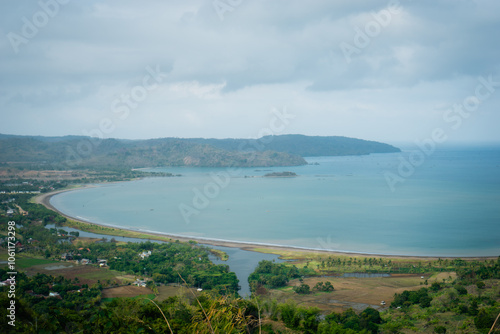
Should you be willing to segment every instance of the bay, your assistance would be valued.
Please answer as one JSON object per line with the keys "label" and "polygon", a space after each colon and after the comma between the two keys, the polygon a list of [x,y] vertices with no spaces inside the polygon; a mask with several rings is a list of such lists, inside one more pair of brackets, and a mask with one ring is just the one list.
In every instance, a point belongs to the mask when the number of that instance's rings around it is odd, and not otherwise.
{"label": "bay", "polygon": [[[310,164],[305,166],[289,167],[228,169],[224,168],[156,168],[147,170],[182,174],[182,177],[150,178],[61,193],[52,197],[51,204],[68,215],[92,222],[138,230],[194,237],[364,253],[429,256],[500,256],[500,149],[496,147],[477,148],[438,150],[429,156],[410,152],[361,156],[305,158]],[[290,178],[262,177],[269,172],[291,171],[299,176]],[[410,157],[416,166],[406,170],[401,167]],[[392,188],[386,179],[392,175],[399,178]]]}

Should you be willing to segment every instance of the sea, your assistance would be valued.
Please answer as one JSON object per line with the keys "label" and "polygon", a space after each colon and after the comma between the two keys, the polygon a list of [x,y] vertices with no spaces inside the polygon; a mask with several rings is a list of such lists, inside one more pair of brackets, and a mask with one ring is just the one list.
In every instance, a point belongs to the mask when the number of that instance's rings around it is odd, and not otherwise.
{"label": "sea", "polygon": [[[293,167],[248,168],[216,168],[172,167],[144,169],[151,172],[166,172],[182,176],[170,177],[150,177],[135,181],[103,184],[94,187],[61,193],[51,197],[51,204],[67,215],[86,221],[140,231],[158,232],[173,235],[261,244],[359,253],[363,254],[467,257],[500,255],[500,147],[496,146],[480,147],[458,147],[436,150],[407,149],[400,153],[374,154],[360,156],[320,157],[306,158],[308,165]],[[266,177],[266,173],[293,172],[297,177]]]}

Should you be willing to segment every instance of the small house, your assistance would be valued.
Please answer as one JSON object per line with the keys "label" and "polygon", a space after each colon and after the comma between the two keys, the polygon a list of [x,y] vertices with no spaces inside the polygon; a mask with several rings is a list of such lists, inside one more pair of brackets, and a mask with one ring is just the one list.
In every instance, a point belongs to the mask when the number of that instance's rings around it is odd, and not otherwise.
{"label": "small house", "polygon": [[138,255],[143,259],[147,258],[152,254],[151,251],[144,251]]}
{"label": "small house", "polygon": [[49,296],[47,297],[51,298],[50,297],[62,299],[62,298],[59,293],[55,292],[49,292]]}
{"label": "small house", "polygon": [[147,285],[145,281],[137,279],[133,284],[133,285],[137,285],[139,287],[146,287]]}

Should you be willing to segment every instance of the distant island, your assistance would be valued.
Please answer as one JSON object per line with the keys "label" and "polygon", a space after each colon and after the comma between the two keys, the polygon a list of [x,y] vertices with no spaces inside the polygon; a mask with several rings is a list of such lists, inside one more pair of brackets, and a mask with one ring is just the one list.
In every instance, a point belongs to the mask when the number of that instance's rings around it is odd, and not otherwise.
{"label": "distant island", "polygon": [[297,175],[296,173],[287,171],[283,171],[285,172],[274,172],[265,174],[264,177],[296,177]]}
{"label": "distant island", "polygon": [[399,152],[399,149],[388,144],[345,137],[327,137],[296,135],[267,136],[259,139],[234,139],[166,138],[142,140],[103,139],[81,136],[48,137],[38,136],[21,136],[0,134],[0,164],[9,166],[41,170],[45,169],[60,170],[88,169],[95,170],[129,170],[134,168],[180,166],[203,167],[279,167],[307,165],[304,157],[323,156],[360,155],[375,153],[384,153]]}

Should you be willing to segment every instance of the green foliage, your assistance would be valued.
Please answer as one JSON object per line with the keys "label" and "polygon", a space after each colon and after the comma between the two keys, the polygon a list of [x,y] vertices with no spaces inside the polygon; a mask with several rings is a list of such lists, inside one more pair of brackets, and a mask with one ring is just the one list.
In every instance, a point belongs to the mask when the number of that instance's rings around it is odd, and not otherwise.
{"label": "green foliage", "polygon": [[454,285],[456,286],[454,287],[456,291],[457,291],[459,295],[467,295],[467,293],[468,293],[466,288],[462,285],[456,284],[458,285]]}
{"label": "green foliage", "polygon": [[484,309],[480,309],[477,315],[474,319],[474,323],[477,329],[483,329],[487,330],[490,329],[494,322],[496,317],[500,311],[500,308],[482,308]]}
{"label": "green foliage", "polygon": [[440,290],[441,288],[441,284],[438,282],[434,282],[430,285],[432,286],[428,289],[431,290],[432,292],[436,292]]}
{"label": "green foliage", "polygon": [[[203,289],[214,289],[224,294],[229,293],[237,293],[239,288],[238,281],[235,274],[229,271],[228,265],[215,265],[208,259],[208,250],[204,247],[195,244],[183,243],[169,243],[159,244],[147,242],[138,244],[129,243],[124,251],[118,251],[119,247],[112,243],[102,243],[93,245],[91,249],[93,252],[97,248],[108,248],[104,251],[97,251],[97,255],[104,252],[110,256],[115,255],[107,262],[110,269],[153,277],[156,283],[175,283],[180,281],[179,274],[186,280],[189,285],[199,287]],[[139,254],[146,251],[151,251],[151,255],[140,259]]]}
{"label": "green foliage", "polygon": [[419,305],[423,308],[429,307],[432,300],[428,293],[430,289],[422,288],[416,291],[404,291],[400,294],[396,293],[394,297],[394,301],[391,304],[391,308],[402,307],[407,307],[411,305]]}
{"label": "green foliage", "polygon": [[434,328],[434,332],[440,334],[445,334],[447,331],[446,327],[442,326],[437,326]]}
{"label": "green foliage", "polygon": [[[241,333],[253,331],[258,324],[256,307],[252,302],[229,296],[205,293],[199,297],[199,302],[192,303],[179,297],[171,297],[159,304],[146,301],[143,296],[134,299],[128,298],[117,298],[105,303],[101,302],[101,290],[84,286],[64,278],[38,274],[31,278],[20,272],[17,276],[16,303],[16,324],[15,331],[7,324],[8,318],[4,317],[0,320],[0,333],[33,333],[36,323],[37,333],[60,333],[64,332],[81,333],[170,333],[169,326],[176,333]],[[7,308],[10,302],[6,292],[7,287],[0,287],[0,307]],[[6,270],[0,268],[0,278],[4,279],[8,276]],[[47,297],[48,291],[58,292],[60,297]]]}
{"label": "green foliage", "polygon": [[326,324],[321,324],[319,333],[378,333],[379,325],[383,322],[379,312],[372,308],[367,308],[358,315],[351,308],[340,314],[336,313],[332,313],[325,318]]}
{"label": "green foliage", "polygon": [[302,308],[297,306],[295,302],[289,300],[289,302],[279,305],[280,318],[286,326],[292,329],[302,330],[305,333],[316,333],[320,322],[319,317],[321,311],[317,308]]}
{"label": "green foliage", "polygon": [[[33,324],[37,323],[39,333],[48,332],[60,332],[68,330],[68,325],[83,330],[84,326],[82,319],[87,319],[95,313],[95,309],[99,304],[101,292],[97,289],[93,288],[85,288],[79,285],[75,285],[71,280],[58,277],[57,278],[43,274],[37,274],[32,277],[29,277],[22,273],[18,273],[16,280],[16,332],[23,333],[32,332]],[[0,305],[2,308],[7,307],[8,300],[6,291],[9,287],[2,287],[0,290]],[[4,333],[8,332],[9,326],[6,322],[7,318],[3,317],[0,320],[0,331]],[[2,280],[7,276],[6,271],[0,268],[0,276]],[[56,292],[60,294],[60,297],[48,297],[50,292]]]}
{"label": "green foliage", "polygon": [[293,329],[298,329],[300,324],[300,314],[297,305],[293,302],[289,302],[285,304],[282,304],[280,307],[281,319],[286,326]]}
{"label": "green foliage", "polygon": [[328,292],[330,292],[334,290],[334,288],[330,282],[328,281],[326,282],[319,282],[315,285],[313,289],[317,291]]}
{"label": "green foliage", "polygon": [[[414,331],[423,330],[430,325],[437,325],[444,322],[446,327],[440,325],[433,328],[436,333],[446,333],[447,328],[458,328],[465,332],[472,332],[487,333],[500,311],[498,287],[498,281],[495,279],[484,282],[477,280],[482,275],[494,275],[498,261],[487,260],[482,262],[476,261],[458,263],[467,271],[467,275],[462,275],[453,283],[436,283],[431,286],[425,294],[424,288],[417,291],[406,291],[395,295],[395,299],[385,317],[387,322],[380,326],[386,333],[398,333],[404,329]],[[469,295],[468,291],[479,282],[479,289],[473,289]],[[451,310],[456,315],[449,315]],[[416,324],[424,327],[417,328]],[[422,324],[422,319],[426,320]],[[396,307],[401,309],[395,310]]]}
{"label": "green foliage", "polygon": [[293,289],[296,293],[301,294],[309,294],[310,292],[310,286],[304,283],[299,286],[297,286],[293,287]]}
{"label": "green foliage", "polygon": [[288,283],[289,279],[292,279],[300,277],[300,273],[298,269],[294,266],[290,267],[283,264],[277,264],[267,260],[261,260],[254,272],[249,276],[248,280],[253,291],[259,286],[266,286],[270,288],[277,288],[285,286]]}
{"label": "green foliage", "polygon": [[500,256],[495,262],[491,261],[490,263],[486,262],[472,262],[468,267],[460,268],[457,271],[458,276],[463,282],[470,283],[475,283],[478,279],[482,279],[482,280],[495,278],[500,280]]}

